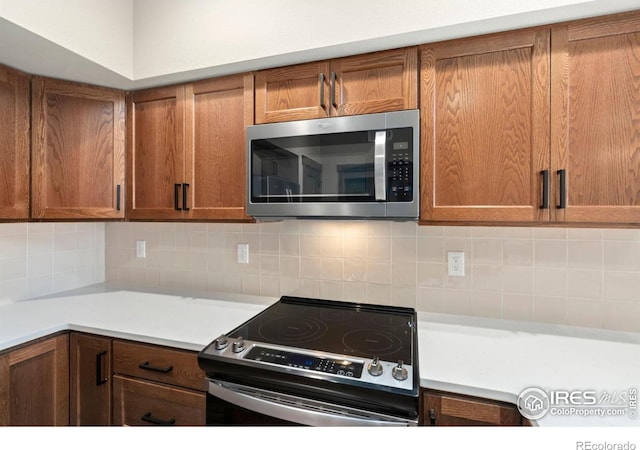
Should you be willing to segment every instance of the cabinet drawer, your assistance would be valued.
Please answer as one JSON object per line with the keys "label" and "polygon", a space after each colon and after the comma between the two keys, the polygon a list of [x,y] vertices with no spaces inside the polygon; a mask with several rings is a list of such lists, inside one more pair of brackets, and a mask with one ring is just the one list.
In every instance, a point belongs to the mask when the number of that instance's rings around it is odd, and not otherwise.
{"label": "cabinet drawer", "polygon": [[204,425],[206,418],[206,394],[175,387],[163,385],[157,383],[133,379],[117,375],[113,377],[114,407],[113,420],[115,425],[165,425],[184,426]]}
{"label": "cabinet drawer", "polygon": [[169,349],[152,345],[139,344],[116,340],[113,344],[113,367],[114,373],[132,376],[202,391],[206,391],[206,383],[203,372],[197,365],[197,354],[193,352]]}
{"label": "cabinet drawer", "polygon": [[422,394],[423,408],[423,425],[454,426],[472,426],[483,425],[506,426],[518,426],[522,424],[522,419],[516,407],[507,403],[450,393],[427,391]]}

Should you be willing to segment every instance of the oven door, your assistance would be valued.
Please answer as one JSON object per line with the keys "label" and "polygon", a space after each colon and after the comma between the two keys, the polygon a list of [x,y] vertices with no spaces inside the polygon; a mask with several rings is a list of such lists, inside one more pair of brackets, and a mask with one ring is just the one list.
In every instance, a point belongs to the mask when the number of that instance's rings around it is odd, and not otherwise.
{"label": "oven door", "polygon": [[207,425],[295,425],[322,426],[417,426],[417,422],[402,418],[387,416],[347,407],[308,399],[214,379],[209,379],[209,386],[207,398]]}

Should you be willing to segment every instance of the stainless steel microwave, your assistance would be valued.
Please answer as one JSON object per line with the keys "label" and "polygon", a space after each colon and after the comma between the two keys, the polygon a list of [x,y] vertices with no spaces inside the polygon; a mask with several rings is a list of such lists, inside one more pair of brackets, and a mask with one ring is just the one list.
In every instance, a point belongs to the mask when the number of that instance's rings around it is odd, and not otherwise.
{"label": "stainless steel microwave", "polygon": [[417,220],[419,210],[419,110],[393,112],[298,121],[251,126],[247,128],[247,214],[259,218],[372,218],[400,220]]}

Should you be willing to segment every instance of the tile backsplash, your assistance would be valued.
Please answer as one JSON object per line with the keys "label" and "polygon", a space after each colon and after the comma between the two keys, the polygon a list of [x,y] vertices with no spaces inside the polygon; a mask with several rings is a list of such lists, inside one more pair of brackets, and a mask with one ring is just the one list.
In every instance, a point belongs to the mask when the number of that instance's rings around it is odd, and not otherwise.
{"label": "tile backsplash", "polygon": [[[106,258],[106,280],[127,286],[252,294],[277,297],[288,294],[350,301],[408,306],[424,311],[563,324],[640,332],[640,229],[603,229],[419,226],[414,223],[378,221],[291,221],[250,224],[114,222],[105,224]],[[462,251],[465,255],[465,277],[454,277],[447,274],[447,251]],[[237,247],[239,243],[249,244],[249,264],[238,264]],[[146,240],[146,258],[135,258],[136,240]]]}
{"label": "tile backsplash", "polygon": [[27,299],[103,282],[105,278],[105,223],[0,223],[0,304]]}

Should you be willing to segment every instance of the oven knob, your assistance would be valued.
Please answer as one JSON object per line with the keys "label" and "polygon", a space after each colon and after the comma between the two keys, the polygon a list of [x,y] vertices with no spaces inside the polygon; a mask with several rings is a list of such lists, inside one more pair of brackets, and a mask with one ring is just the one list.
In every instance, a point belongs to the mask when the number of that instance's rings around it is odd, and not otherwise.
{"label": "oven knob", "polygon": [[221,350],[225,349],[228,345],[228,340],[226,336],[224,335],[219,336],[214,342],[214,346],[216,350]]}
{"label": "oven knob", "polygon": [[383,371],[383,367],[380,361],[379,362],[379,357],[375,356],[373,360],[368,366],[367,369],[369,374],[376,377],[382,375]]}
{"label": "oven knob", "polygon": [[234,341],[232,345],[232,349],[234,353],[238,353],[242,352],[245,348],[245,342],[242,337],[240,337],[235,341]]}
{"label": "oven knob", "polygon": [[392,374],[393,378],[397,380],[402,381],[406,380],[408,378],[408,374],[407,370],[403,365],[403,361],[399,359],[397,366],[395,366],[392,370]]}

